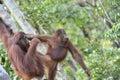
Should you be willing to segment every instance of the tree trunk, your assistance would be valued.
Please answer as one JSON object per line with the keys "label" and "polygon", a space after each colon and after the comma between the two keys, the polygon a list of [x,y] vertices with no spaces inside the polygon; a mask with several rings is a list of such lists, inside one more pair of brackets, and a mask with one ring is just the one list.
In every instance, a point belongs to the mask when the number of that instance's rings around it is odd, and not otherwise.
{"label": "tree trunk", "polygon": [[9,76],[2,66],[0,64],[0,80],[11,80]]}
{"label": "tree trunk", "polygon": [[24,31],[24,32],[32,34],[35,34],[36,30],[25,20],[24,16],[20,10],[16,5],[14,1],[12,0],[3,0],[3,2],[7,7],[11,13],[12,17],[13,16],[20,26]]}
{"label": "tree trunk", "polygon": [[10,26],[13,31],[13,32],[17,32],[18,30],[12,19],[12,17],[10,17],[10,16],[5,10],[2,4],[0,4],[0,18],[3,19],[3,20],[6,24]]}

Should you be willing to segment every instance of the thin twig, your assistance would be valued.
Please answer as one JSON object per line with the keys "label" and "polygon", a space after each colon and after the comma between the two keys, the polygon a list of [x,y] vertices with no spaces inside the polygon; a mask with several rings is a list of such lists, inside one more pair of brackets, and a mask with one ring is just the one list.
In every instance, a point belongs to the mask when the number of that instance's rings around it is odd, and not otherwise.
{"label": "thin twig", "polygon": [[101,0],[98,1],[100,2],[102,9],[103,7],[103,10],[110,23],[113,25],[113,23],[107,13],[107,12],[104,7]]}

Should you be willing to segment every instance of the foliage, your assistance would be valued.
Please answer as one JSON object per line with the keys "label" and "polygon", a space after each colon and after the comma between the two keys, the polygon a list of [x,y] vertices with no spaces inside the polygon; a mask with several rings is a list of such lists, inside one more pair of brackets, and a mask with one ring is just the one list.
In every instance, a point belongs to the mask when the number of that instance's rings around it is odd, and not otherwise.
{"label": "foliage", "polygon": [[11,78],[12,76],[12,80],[18,80],[18,78],[14,72],[13,74],[13,71],[11,67],[11,65],[8,59],[6,51],[3,49],[2,45],[0,45],[0,64],[3,65],[4,68],[10,76]]}
{"label": "foliage", "polygon": [[[86,65],[90,68],[92,74],[93,80],[119,80],[120,78],[120,67],[119,69],[120,63],[120,58],[119,60],[120,54],[119,56],[120,49],[116,44],[120,46],[120,44],[116,43],[116,41],[119,41],[120,31],[120,11],[119,13],[120,7],[120,1],[118,0],[95,0],[96,5],[92,6],[86,3],[87,4],[83,7],[76,5],[76,1],[74,0],[15,0],[16,2],[19,6],[26,16],[26,19],[38,30],[40,34],[50,34],[55,30],[59,28],[64,28],[66,31],[70,39],[75,45],[78,49],[83,55],[84,56]],[[68,55],[67,59],[66,60],[63,64],[67,64],[64,66],[65,71],[70,78],[72,80],[76,80],[74,79],[81,80],[86,79],[87,77],[82,69],[79,65],[75,63],[76,65],[76,72],[77,78],[74,77],[70,70],[70,67],[68,66],[69,62],[68,60],[72,57]],[[7,56],[3,49],[4,48],[1,48],[0,53],[0,63],[4,65],[5,68],[10,75],[12,74],[11,68],[9,68],[10,64],[8,62]],[[89,0],[92,5],[94,0]],[[5,66],[6,64],[9,65],[9,66]]]}

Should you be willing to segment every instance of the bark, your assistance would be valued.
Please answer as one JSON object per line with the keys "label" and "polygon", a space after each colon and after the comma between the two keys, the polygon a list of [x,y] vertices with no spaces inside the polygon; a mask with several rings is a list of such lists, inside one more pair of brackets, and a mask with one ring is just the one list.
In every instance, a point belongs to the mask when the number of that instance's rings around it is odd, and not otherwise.
{"label": "bark", "polygon": [[89,39],[90,38],[88,32],[84,29],[86,28],[82,27],[81,30],[83,34],[84,37]]}
{"label": "bark", "polygon": [[0,5],[0,18],[2,18],[5,23],[10,26],[13,31],[13,32],[17,32],[18,30],[14,22],[13,21],[12,17],[8,14],[4,8],[4,7],[1,3]]}
{"label": "bark", "polygon": [[65,72],[64,70],[65,68],[63,67],[65,66],[59,63],[58,66],[56,78],[56,80],[70,80],[68,76]]}
{"label": "bark", "polygon": [[0,80],[11,80],[9,76],[2,66],[0,64]]}
{"label": "bark", "polygon": [[3,0],[3,2],[9,10],[10,11],[12,15],[18,23],[20,26],[24,31],[24,32],[32,34],[35,34],[36,32],[36,31],[26,20],[23,14],[13,0]]}

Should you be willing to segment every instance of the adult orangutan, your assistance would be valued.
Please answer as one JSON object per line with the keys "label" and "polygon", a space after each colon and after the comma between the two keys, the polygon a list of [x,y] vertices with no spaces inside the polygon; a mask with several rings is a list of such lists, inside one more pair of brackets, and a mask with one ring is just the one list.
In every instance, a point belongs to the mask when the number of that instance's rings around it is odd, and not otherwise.
{"label": "adult orangutan", "polygon": [[45,35],[39,36],[41,35],[26,35],[28,39],[37,38],[38,38],[40,41],[45,42],[49,45],[47,51],[46,55],[48,55],[52,58],[53,62],[54,60],[55,62],[52,68],[48,68],[48,72],[49,76],[48,79],[50,80],[54,80],[55,74],[56,76],[57,64],[65,59],[67,54],[67,51],[71,51],[69,52],[73,55],[72,56],[75,60],[76,61],[80,64],[88,76],[89,78],[89,80],[91,79],[91,75],[90,72],[86,66],[82,58],[82,56],[78,51],[75,46],[74,47],[72,43],[67,37],[66,33],[63,29],[59,29],[51,36]]}
{"label": "adult orangutan", "polygon": [[30,43],[30,45],[28,39],[26,38],[25,33],[21,32],[13,33],[10,28],[9,26],[5,25],[5,24],[2,20],[1,18],[0,20],[0,37],[3,42],[4,47],[6,48],[8,55],[8,57],[10,61],[12,64],[14,71],[24,80],[29,80],[33,78],[34,77],[38,77],[42,78],[44,74],[45,70],[46,67],[44,66],[51,67],[51,65],[55,65],[51,63],[55,62],[53,61],[52,61],[50,57],[46,55],[46,56],[43,55],[36,51],[36,47],[39,42],[40,44],[40,40],[39,40],[36,38],[32,39]]}

